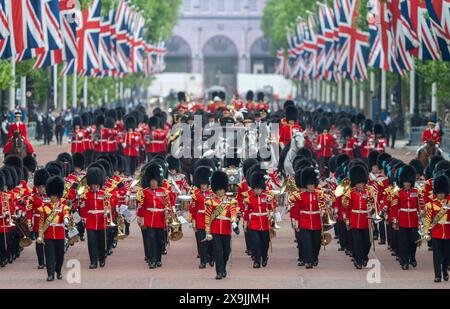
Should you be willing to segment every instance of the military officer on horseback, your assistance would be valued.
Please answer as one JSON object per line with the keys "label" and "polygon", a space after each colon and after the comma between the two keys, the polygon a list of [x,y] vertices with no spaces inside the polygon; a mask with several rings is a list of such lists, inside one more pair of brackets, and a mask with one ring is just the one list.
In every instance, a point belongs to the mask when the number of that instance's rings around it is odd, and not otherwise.
{"label": "military officer on horseback", "polygon": [[[4,149],[4,154],[12,154],[12,153],[21,155],[25,156],[28,154],[34,154],[34,150],[27,138],[27,134],[26,125],[21,121],[22,113],[20,110],[16,110],[14,114],[14,122],[9,125],[8,132],[8,141]],[[22,143],[26,148],[26,153],[21,153],[21,149],[25,147],[16,147]]]}

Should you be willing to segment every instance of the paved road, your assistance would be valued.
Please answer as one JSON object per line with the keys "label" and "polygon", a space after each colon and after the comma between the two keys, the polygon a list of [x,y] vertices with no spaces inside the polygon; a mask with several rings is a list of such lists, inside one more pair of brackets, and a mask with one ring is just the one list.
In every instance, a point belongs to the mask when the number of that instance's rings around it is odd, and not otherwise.
{"label": "paved road", "polygon": [[[26,248],[18,260],[0,271],[0,288],[120,288],[137,288],[141,289],[154,288],[217,288],[221,289],[238,288],[390,288],[450,288],[450,283],[433,284],[432,255],[425,247],[418,250],[418,267],[404,272],[384,246],[376,246],[376,251],[370,254],[374,267],[373,269],[356,270],[348,257],[337,251],[337,244],[335,240],[320,255],[320,263],[317,269],[309,270],[297,266],[296,246],[289,222],[285,220],[274,241],[268,267],[264,269],[253,270],[250,258],[244,254],[244,236],[233,236],[231,260],[229,264],[229,278],[216,282],[214,268],[209,268],[202,270],[198,269],[198,259],[196,259],[195,240],[192,230],[185,226],[183,239],[171,245],[168,255],[163,258],[163,269],[149,270],[143,259],[143,248],[141,235],[136,223],[132,227],[130,237],[120,242],[113,255],[108,258],[106,269],[88,270],[89,262],[86,242],[79,243],[72,247],[66,255],[65,262],[74,268],[65,267],[63,280],[49,283],[45,282],[46,274],[45,270],[38,270],[33,246]],[[43,164],[54,157],[58,153],[67,149],[63,147],[51,146],[38,148],[39,163]],[[407,150],[394,150],[392,154],[406,161],[411,157]],[[80,281],[71,281],[67,278],[78,279],[74,274],[80,274]],[[77,266],[80,265],[80,273],[76,272]]]}

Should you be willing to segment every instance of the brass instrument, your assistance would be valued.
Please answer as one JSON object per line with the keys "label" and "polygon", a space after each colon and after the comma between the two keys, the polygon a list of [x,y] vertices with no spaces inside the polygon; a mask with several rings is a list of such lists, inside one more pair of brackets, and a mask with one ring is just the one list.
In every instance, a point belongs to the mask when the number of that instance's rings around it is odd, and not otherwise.
{"label": "brass instrument", "polygon": [[120,213],[117,220],[117,224],[118,228],[117,234],[114,238],[116,241],[125,239],[127,236],[125,233],[125,220],[124,218]]}
{"label": "brass instrument", "polygon": [[76,227],[76,225],[72,217],[69,219],[69,223],[67,226],[68,236],[67,240],[67,244],[70,246],[72,246],[80,240],[79,233]]}
{"label": "brass instrument", "polygon": [[179,130],[176,132],[170,137],[169,142],[170,143],[172,143],[177,140],[180,136],[182,131],[180,130]]}
{"label": "brass instrument", "polygon": [[170,209],[172,210],[169,210],[168,224],[169,230],[169,239],[172,241],[177,241],[183,238],[183,233],[181,230],[181,224],[178,219],[176,215],[176,213],[174,209]]}
{"label": "brass instrument", "polygon": [[116,188],[112,187],[107,190],[105,190],[104,194],[104,198],[105,198],[103,203],[104,205],[105,215],[108,216],[109,220],[108,228],[109,227],[115,227],[116,225],[114,222],[112,217],[111,200],[110,200],[112,196],[111,192]]}
{"label": "brass instrument", "polygon": [[87,184],[87,179],[85,175],[84,177],[82,177],[78,184],[77,188],[76,189],[77,194],[79,197],[83,197],[87,192],[89,189],[88,185]]}
{"label": "brass instrument", "polygon": [[24,248],[30,246],[32,243],[31,234],[28,226],[27,219],[26,217],[22,216],[19,217],[15,219],[13,217],[14,224],[11,226],[16,226],[17,229],[21,235],[21,238],[19,242],[20,247]]}
{"label": "brass instrument", "polygon": [[416,241],[416,243],[419,247],[421,245],[423,241],[429,241],[431,238],[431,232],[444,216],[450,208],[450,204],[446,202],[437,214],[432,220],[428,227],[426,223],[425,223],[421,232],[419,233],[421,237],[420,239]]}
{"label": "brass instrument", "polygon": [[335,195],[336,197],[340,197],[346,193],[350,188],[350,179],[348,178],[344,178],[346,179],[343,179],[340,185],[338,185],[335,191]]}
{"label": "brass instrument", "polygon": [[52,211],[44,223],[44,225],[39,227],[39,236],[36,241],[39,244],[44,244],[44,234],[50,226],[51,224],[59,213],[60,212],[58,207],[54,207]]}

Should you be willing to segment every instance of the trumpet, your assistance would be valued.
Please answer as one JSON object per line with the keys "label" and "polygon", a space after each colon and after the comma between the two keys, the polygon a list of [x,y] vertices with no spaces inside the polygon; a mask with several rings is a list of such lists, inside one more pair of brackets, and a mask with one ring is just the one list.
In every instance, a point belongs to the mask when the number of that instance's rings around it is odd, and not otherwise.
{"label": "trumpet", "polygon": [[427,228],[427,224],[424,224],[422,231],[418,234],[422,237],[420,239],[416,241],[416,243],[419,247],[421,245],[423,241],[429,241],[431,238],[431,232],[444,216],[450,208],[450,205],[447,203],[445,203],[436,216],[432,219],[431,223]]}

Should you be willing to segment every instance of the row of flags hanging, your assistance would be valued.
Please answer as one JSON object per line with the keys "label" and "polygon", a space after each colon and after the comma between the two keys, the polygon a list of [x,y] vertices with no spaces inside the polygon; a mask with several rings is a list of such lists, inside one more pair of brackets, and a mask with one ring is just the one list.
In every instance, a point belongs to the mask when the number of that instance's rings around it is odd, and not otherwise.
{"label": "row of flags hanging", "polygon": [[147,77],[165,71],[164,57],[166,53],[164,42],[150,44],[145,41],[145,20],[141,14],[131,7],[129,0],[120,0],[117,8],[111,11],[104,17],[101,13],[101,0],[93,0],[87,8],[82,10],[76,6],[77,0],[0,0],[0,59],[14,59],[18,62],[30,59],[36,59],[35,68],[43,68],[60,64],[64,64],[62,75],[70,75],[75,73],[81,76],[96,77],[123,77],[128,74],[135,74],[143,72]]}
{"label": "row of flags hanging", "polygon": [[[290,29],[287,34],[288,50],[278,50],[277,55],[278,62],[277,73],[289,78],[297,80],[320,80],[337,82],[341,79],[362,80],[368,79],[368,67],[379,68],[388,72],[394,72],[404,76],[414,68],[414,58],[435,61],[450,61],[450,0],[371,0],[362,2],[361,0],[334,0],[331,6],[318,2],[318,14],[308,13],[308,17],[298,18],[296,29]],[[360,17],[360,5],[368,5],[367,21],[369,25],[369,31],[362,31],[357,24]]]}

